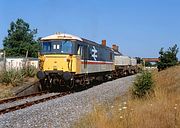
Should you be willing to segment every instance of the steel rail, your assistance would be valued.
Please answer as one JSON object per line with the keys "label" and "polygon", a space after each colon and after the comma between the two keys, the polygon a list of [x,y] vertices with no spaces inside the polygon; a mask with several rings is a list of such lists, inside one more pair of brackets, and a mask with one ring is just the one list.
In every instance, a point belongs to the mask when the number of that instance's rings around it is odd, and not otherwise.
{"label": "steel rail", "polygon": [[38,96],[49,93],[46,91],[42,91],[44,92],[39,92],[27,95],[23,96],[13,97],[5,99],[0,100],[0,104],[8,103],[11,102],[23,99],[30,97]]}
{"label": "steel rail", "polygon": [[10,112],[21,109],[31,106],[35,104],[36,104],[50,100],[64,96],[73,93],[71,92],[63,92],[59,93],[59,94],[47,97],[32,101],[28,102],[22,104],[7,108],[0,110],[0,115]]}

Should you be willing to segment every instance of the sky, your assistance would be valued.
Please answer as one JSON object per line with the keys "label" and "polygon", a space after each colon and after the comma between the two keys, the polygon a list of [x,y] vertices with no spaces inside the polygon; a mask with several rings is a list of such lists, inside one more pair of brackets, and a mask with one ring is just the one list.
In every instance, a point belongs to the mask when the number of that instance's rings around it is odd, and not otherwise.
{"label": "sky", "polygon": [[[53,34],[57,32],[67,33],[75,35],[100,43],[102,39],[106,39],[109,47],[113,44],[115,44],[119,46],[121,52],[125,55],[136,57],[144,57],[148,58],[155,57],[159,57],[159,52],[162,47],[166,50],[176,44],[180,47],[180,0],[0,0],[0,48],[3,48],[3,39],[7,36],[7,32],[10,27],[10,23],[13,21],[15,22],[18,18],[22,18],[25,22],[29,23],[31,29],[38,28],[38,33],[35,38],[44,37]],[[178,53],[178,57],[180,61],[180,53]]]}

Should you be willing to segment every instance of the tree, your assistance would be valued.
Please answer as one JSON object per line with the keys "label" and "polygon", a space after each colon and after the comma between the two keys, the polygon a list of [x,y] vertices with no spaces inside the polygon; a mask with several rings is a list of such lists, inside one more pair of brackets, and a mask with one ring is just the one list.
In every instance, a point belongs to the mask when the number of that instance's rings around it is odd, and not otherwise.
{"label": "tree", "polygon": [[15,22],[11,22],[10,27],[10,29],[8,31],[8,35],[3,41],[4,49],[6,52],[6,56],[17,57],[23,57],[25,56],[27,51],[28,51],[28,57],[37,57],[38,52],[40,48],[40,44],[34,39],[35,35],[36,33],[37,35],[37,29],[35,29],[31,30],[29,24],[27,23],[22,19],[17,19],[17,21]]}
{"label": "tree", "polygon": [[139,57],[135,57],[137,61],[137,64],[142,64],[143,63],[143,59]]}
{"label": "tree", "polygon": [[158,62],[158,70],[162,70],[168,67],[176,65],[178,62],[177,54],[179,50],[179,47],[178,49],[177,44],[176,44],[172,47],[168,47],[170,48],[166,51],[165,52],[163,48],[161,48],[159,53],[160,55],[159,60],[160,58],[160,62]]}
{"label": "tree", "polygon": [[149,62],[145,62],[145,67],[152,67],[152,64]]}

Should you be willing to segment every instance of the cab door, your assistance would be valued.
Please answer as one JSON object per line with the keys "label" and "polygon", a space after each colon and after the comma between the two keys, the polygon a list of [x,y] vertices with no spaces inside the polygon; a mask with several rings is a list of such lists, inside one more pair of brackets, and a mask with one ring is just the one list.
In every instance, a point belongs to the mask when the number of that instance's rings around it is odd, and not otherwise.
{"label": "cab door", "polygon": [[86,45],[84,45],[83,50],[83,56],[84,64],[84,68],[86,71],[87,73],[87,69],[88,63],[87,65],[88,59],[88,46]]}
{"label": "cab door", "polygon": [[81,73],[87,73],[88,71],[88,63],[87,65],[88,59],[88,46],[86,45],[78,44],[78,55],[80,55],[81,59]]}

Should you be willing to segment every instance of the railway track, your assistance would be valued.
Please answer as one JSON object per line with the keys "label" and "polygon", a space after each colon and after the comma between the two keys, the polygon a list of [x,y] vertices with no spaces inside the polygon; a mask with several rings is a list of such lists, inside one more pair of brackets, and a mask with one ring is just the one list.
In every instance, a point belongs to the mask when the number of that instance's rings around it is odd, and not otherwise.
{"label": "railway track", "polygon": [[40,92],[27,95],[23,96],[13,97],[1,100],[0,99],[0,104],[2,104],[11,102],[15,101],[20,100],[31,97],[38,96],[49,93],[45,91],[44,92]]}
{"label": "railway track", "polygon": [[[10,112],[21,109],[31,106],[35,104],[36,104],[50,100],[61,97],[67,95],[71,93],[73,93],[73,91],[64,91],[66,92],[62,92],[49,96],[48,96],[44,98],[40,98],[36,100],[28,101],[24,101],[24,103],[21,103],[17,105],[10,105],[10,107],[1,108],[0,106],[0,115]],[[32,98],[38,96],[40,96],[44,94],[48,94],[50,92],[46,91],[43,91],[45,92],[40,92],[28,95],[15,97],[10,98],[6,99],[0,100],[0,105],[11,103],[13,104],[13,103],[17,101],[17,102],[27,98]],[[80,91],[81,90],[77,90],[75,91],[74,89],[75,93],[76,91]],[[97,85],[99,84],[97,83],[93,83]]]}
{"label": "railway track", "polygon": [[[50,100],[64,96],[69,94],[73,92],[67,91],[69,92],[61,92],[57,94],[43,98],[42,98],[28,102],[27,102],[20,104],[4,108],[0,110],[0,115],[10,112],[21,109],[31,106],[35,104],[36,104]],[[6,99],[0,101],[0,104],[8,103],[23,99],[31,97],[33,97],[45,94],[46,93],[48,92],[41,92],[39,93],[32,94],[30,95],[17,97]]]}
{"label": "railway track", "polygon": [[[77,91],[73,90],[75,91],[70,91],[60,92],[56,94],[43,98],[40,98],[36,100],[28,101],[22,101],[25,103],[21,103],[22,100],[29,98],[33,98],[37,96],[40,96],[44,94],[49,94],[47,93],[51,94],[47,91],[46,91],[35,93],[23,96],[13,97],[1,100],[0,101],[0,115],[10,112],[22,109],[33,105],[36,104],[50,100],[64,96],[80,90],[75,90]],[[17,106],[16,103],[13,102],[21,102],[19,103],[18,104]],[[1,108],[1,104],[3,107],[4,108]],[[4,104],[6,104],[5,107],[4,106]],[[10,103],[11,105],[8,104]]]}

